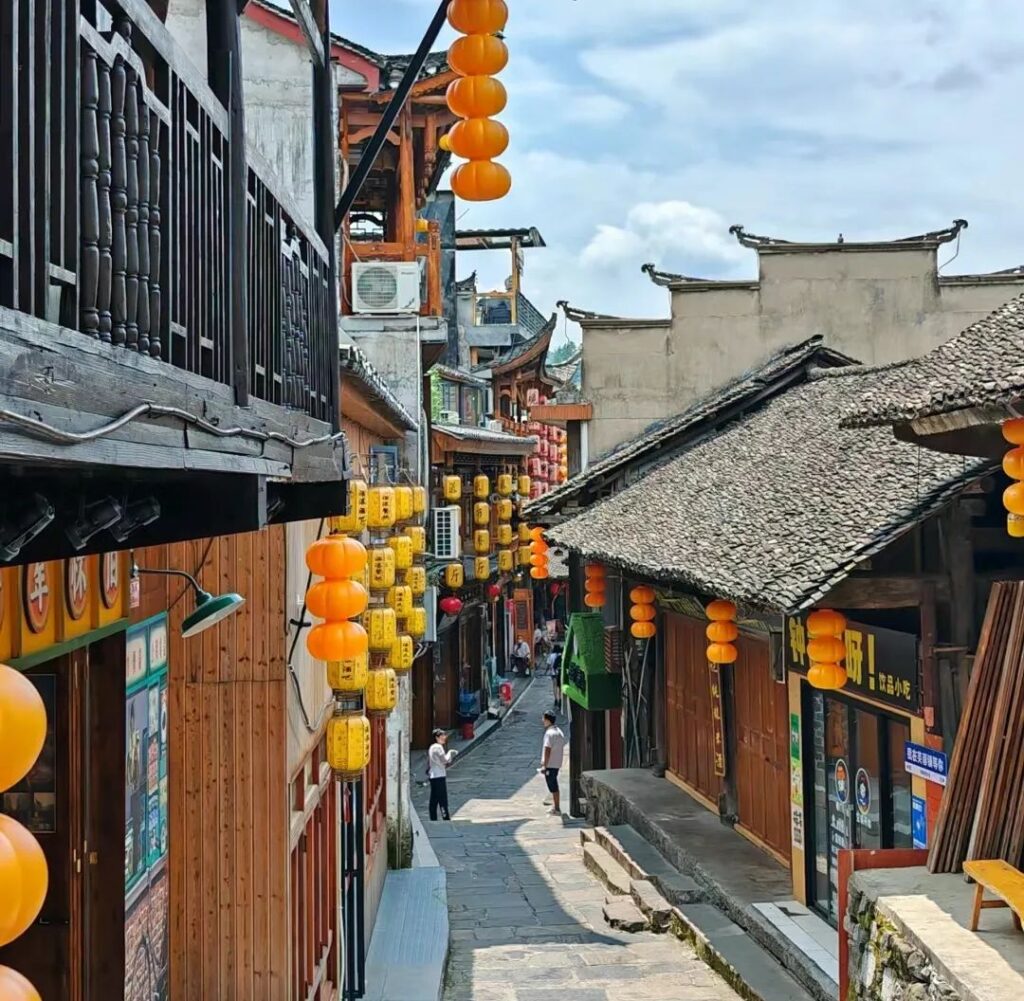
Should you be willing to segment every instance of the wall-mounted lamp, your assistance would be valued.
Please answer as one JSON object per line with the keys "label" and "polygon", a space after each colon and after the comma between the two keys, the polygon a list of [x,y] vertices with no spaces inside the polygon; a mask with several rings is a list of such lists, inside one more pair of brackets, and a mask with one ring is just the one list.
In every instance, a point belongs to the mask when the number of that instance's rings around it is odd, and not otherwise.
{"label": "wall-mounted lamp", "polygon": [[16,559],[22,548],[48,527],[55,518],[54,508],[47,498],[39,494],[33,494],[28,504],[22,509],[6,524],[0,528],[0,559],[10,562]]}
{"label": "wall-mounted lamp", "polygon": [[154,496],[149,496],[144,498],[130,502],[126,504],[122,518],[110,527],[110,534],[117,541],[123,543],[137,530],[156,521],[161,516],[161,506]]}
{"label": "wall-mounted lamp", "polygon": [[88,504],[81,503],[78,518],[65,528],[65,533],[75,550],[83,549],[91,538],[103,530],[111,527],[122,519],[124,512],[120,504],[113,497],[105,497]]}
{"label": "wall-mounted lamp", "polygon": [[194,589],[196,606],[194,610],[183,619],[181,634],[183,638],[194,636],[221,621],[239,609],[245,602],[245,598],[236,593],[227,593],[215,596],[203,589],[192,575],[180,570],[164,570],[141,568],[136,565],[133,558],[131,573],[133,578],[141,574],[181,577],[188,581]]}

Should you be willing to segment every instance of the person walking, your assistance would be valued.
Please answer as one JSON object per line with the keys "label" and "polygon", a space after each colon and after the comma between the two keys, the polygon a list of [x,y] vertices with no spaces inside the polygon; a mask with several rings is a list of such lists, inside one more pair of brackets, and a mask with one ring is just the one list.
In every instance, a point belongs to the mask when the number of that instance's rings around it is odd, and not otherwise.
{"label": "person walking", "polygon": [[428,775],[430,783],[429,817],[431,821],[437,821],[439,808],[442,820],[450,820],[446,777],[447,771],[458,752],[454,749],[445,751],[448,735],[444,729],[436,728],[433,731],[434,742],[428,750]]}
{"label": "person walking", "polygon": [[516,644],[513,649],[513,674],[519,674],[521,670],[524,675],[529,675],[530,650],[529,645],[523,637]]}
{"label": "person walking", "polygon": [[553,687],[554,707],[557,712],[562,712],[561,666],[562,654],[562,646],[556,643],[548,657],[548,670],[551,676]]}
{"label": "person walking", "polygon": [[554,711],[548,711],[543,714],[542,720],[545,727],[542,748],[542,767],[537,770],[544,775],[550,798],[545,798],[544,804],[552,803],[551,815],[561,816],[560,795],[558,783],[558,774],[563,762],[565,742],[564,732],[556,725],[556,717]]}

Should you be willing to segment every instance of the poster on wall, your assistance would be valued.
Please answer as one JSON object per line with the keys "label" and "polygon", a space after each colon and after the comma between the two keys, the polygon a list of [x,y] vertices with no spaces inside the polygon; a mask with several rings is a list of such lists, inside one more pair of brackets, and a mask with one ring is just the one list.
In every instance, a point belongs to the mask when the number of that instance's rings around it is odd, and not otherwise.
{"label": "poster on wall", "polygon": [[167,998],[168,936],[167,833],[168,824],[167,761],[168,712],[167,671],[167,616],[162,615],[129,629],[126,639],[125,778],[125,1001],[163,1001]]}

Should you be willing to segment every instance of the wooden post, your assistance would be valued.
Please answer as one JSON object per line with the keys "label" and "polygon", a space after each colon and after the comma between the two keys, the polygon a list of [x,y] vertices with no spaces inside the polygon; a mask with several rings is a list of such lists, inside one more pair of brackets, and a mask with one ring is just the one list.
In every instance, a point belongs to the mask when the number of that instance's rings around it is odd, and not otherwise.
{"label": "wooden post", "polygon": [[246,140],[238,0],[207,0],[208,72],[211,89],[227,110],[229,117],[228,189],[225,207],[227,270],[229,277],[228,323],[231,334],[231,362],[232,384],[237,405],[246,407],[249,402],[249,357],[247,307],[248,258],[247,253],[247,178]]}
{"label": "wooden post", "polygon": [[942,734],[942,725],[936,651],[936,607],[934,582],[926,581],[922,585],[922,593],[920,605],[920,622],[921,634],[920,655],[922,674],[922,698],[924,719],[927,732],[933,734]]}

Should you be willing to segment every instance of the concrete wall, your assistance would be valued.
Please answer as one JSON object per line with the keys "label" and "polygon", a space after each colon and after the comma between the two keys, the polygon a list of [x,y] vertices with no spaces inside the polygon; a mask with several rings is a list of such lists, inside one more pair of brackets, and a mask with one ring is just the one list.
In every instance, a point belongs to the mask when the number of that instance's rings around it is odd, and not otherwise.
{"label": "concrete wall", "polygon": [[820,334],[827,345],[867,364],[881,364],[918,356],[938,346],[1024,289],[1022,278],[938,278],[936,249],[918,246],[880,245],[859,249],[834,247],[760,251],[758,280],[675,288],[671,293],[671,319],[665,328],[647,322],[583,321],[583,395],[596,406],[591,428],[591,455],[597,457],[643,430],[650,422],[677,414],[710,391],[751,369],[781,348]]}

